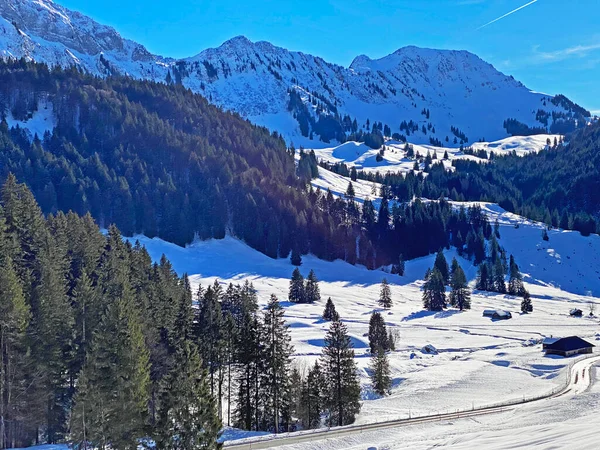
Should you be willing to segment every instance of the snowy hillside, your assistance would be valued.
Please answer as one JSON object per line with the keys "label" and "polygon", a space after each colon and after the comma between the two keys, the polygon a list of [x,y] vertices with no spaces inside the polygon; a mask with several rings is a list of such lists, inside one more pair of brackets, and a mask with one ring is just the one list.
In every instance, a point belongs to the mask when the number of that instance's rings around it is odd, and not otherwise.
{"label": "snowy hillside", "polygon": [[[473,309],[462,313],[452,309],[439,313],[423,312],[421,298],[424,272],[434,263],[434,255],[407,262],[405,277],[350,265],[341,261],[328,262],[309,256],[304,256],[301,271],[305,277],[312,268],[320,279],[321,301],[313,305],[284,303],[287,321],[291,328],[297,365],[304,369],[320,355],[328,323],[320,319],[325,301],[330,296],[349,329],[361,375],[364,404],[358,423],[471,407],[527,395],[542,394],[563,383],[566,360],[544,358],[537,343],[543,336],[563,336],[576,334],[594,340],[599,329],[597,319],[568,317],[570,308],[578,307],[587,312],[589,302],[597,302],[600,295],[600,255],[600,240],[599,236],[583,237],[577,232],[554,230],[549,232],[549,241],[542,241],[541,226],[504,211],[494,204],[481,204],[490,219],[500,221],[500,242],[519,264],[534,302],[534,314],[520,315],[520,298],[484,292],[474,292]],[[293,269],[288,259],[271,259],[233,238],[199,242],[184,249],[160,240],[137,236],[155,261],[164,253],[178,273],[189,273],[192,285],[252,281],[263,306],[272,292],[284,302],[287,298],[289,278]],[[386,323],[400,334],[398,348],[390,357],[394,386],[391,396],[380,399],[371,392],[369,384],[368,323],[372,311],[381,311],[377,303],[380,282],[384,276],[390,281],[394,305],[384,316]],[[502,308],[513,312],[513,319],[508,322],[493,322],[481,315],[486,308]],[[458,257],[472,284],[477,270],[471,262]],[[432,356],[422,350],[427,343],[433,345],[440,353]],[[448,250],[445,255],[448,260],[456,256],[455,250]],[[575,256],[582,254],[591,255],[586,261]]]}
{"label": "snowy hillside", "polygon": [[587,113],[563,97],[554,98],[534,92],[469,52],[425,49],[408,46],[376,61],[361,55],[347,68],[329,63],[318,57],[277,47],[267,42],[252,42],[244,37],[233,38],[217,48],[205,50],[191,58],[176,60],[150,54],[142,45],[122,38],[115,30],[48,0],[17,0],[0,3],[0,56],[18,58],[23,57],[53,65],[76,65],[91,73],[102,76],[119,73],[156,81],[181,83],[227,109],[236,111],[258,124],[266,126],[283,134],[290,143],[307,147],[324,146],[352,133],[371,131],[373,124],[381,123],[381,131],[389,135],[403,136],[414,143],[441,143],[445,146],[458,146],[460,141],[475,142],[481,139],[496,140],[510,135],[502,125],[507,118],[515,119],[519,131],[524,127],[547,128],[553,124],[552,112],[564,115],[561,120]]}
{"label": "snowy hillside", "polygon": [[[385,144],[386,149],[378,160],[380,149],[372,149],[363,143],[351,141],[332,147],[318,148],[314,149],[317,159],[330,163],[344,163],[350,167],[355,167],[366,172],[407,172],[413,169],[415,157],[408,157],[406,153],[406,144],[389,139]],[[545,148],[548,140],[560,139],[560,135],[551,135],[542,134],[531,136],[520,136],[510,137],[494,142],[477,142],[468,147],[475,153],[483,149],[488,155],[492,152],[497,156],[505,155],[513,152],[520,156],[533,152],[537,152]],[[429,145],[411,144],[414,153],[424,157],[428,153],[439,161],[447,154],[449,159],[444,163],[447,169],[451,168],[451,161],[457,159],[469,159],[480,162],[485,160],[464,152],[457,148],[448,148]]]}

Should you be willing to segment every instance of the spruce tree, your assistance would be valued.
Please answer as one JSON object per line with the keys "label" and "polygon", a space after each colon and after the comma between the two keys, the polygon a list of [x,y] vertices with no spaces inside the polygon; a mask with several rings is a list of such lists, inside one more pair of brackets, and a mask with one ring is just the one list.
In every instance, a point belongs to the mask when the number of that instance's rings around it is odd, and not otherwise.
{"label": "spruce tree", "polygon": [[305,292],[304,279],[300,272],[299,268],[295,268],[292,274],[292,277],[290,281],[289,292],[288,298],[290,302],[297,303],[305,303]]}
{"label": "spruce tree", "polygon": [[264,346],[262,345],[263,327],[253,301],[244,301],[240,319],[237,346],[237,382],[238,390],[235,413],[235,426],[247,430],[259,430],[259,420],[260,394],[259,385],[264,363]]}
{"label": "spruce tree", "polygon": [[348,200],[353,201],[355,197],[355,191],[352,182],[349,182],[345,195]]}
{"label": "spruce tree", "polygon": [[290,386],[290,367],[293,350],[289,329],[283,317],[284,311],[275,295],[272,294],[264,314],[264,369],[262,373],[263,383],[265,387],[264,399],[266,414],[267,428],[273,427],[275,433],[279,433],[281,417],[286,417],[290,407],[288,403]]}
{"label": "spruce tree", "polygon": [[345,325],[340,321],[333,321],[326,335],[322,359],[322,365],[326,382],[326,405],[328,412],[328,424],[341,426],[353,423],[360,410],[360,383],[358,377],[356,364],[354,360],[354,351]]}
{"label": "spruce tree", "polygon": [[[0,256],[0,448],[4,449],[12,446],[13,433],[9,433],[11,423],[16,422],[20,414],[24,413],[24,402],[18,399],[24,395],[24,387],[19,380],[24,380],[27,368],[26,363],[26,332],[30,319],[30,310],[13,266],[12,258],[3,252]],[[5,249],[0,242],[0,251]]]}
{"label": "spruce tree", "polygon": [[108,244],[103,262],[101,280],[102,294],[108,301],[108,305],[94,334],[89,352],[80,377],[71,424],[72,436],[80,442],[85,439],[93,445],[103,447],[109,446],[126,450],[137,449],[138,439],[144,436],[148,405],[148,394],[150,379],[148,351],[144,341],[139,314],[135,304],[128,278],[127,252],[117,229],[113,227],[109,230]]}
{"label": "spruce tree", "polygon": [[148,357],[138,319],[129,301],[125,297],[108,308],[95,335],[89,355],[82,372],[72,420],[72,432],[75,439],[81,441],[85,438],[94,445],[104,447],[110,445],[116,448],[137,449],[137,440],[144,436],[144,428],[147,411],[149,376]]}
{"label": "spruce tree", "polygon": [[322,316],[324,320],[329,321],[335,321],[339,320],[339,315],[336,310],[333,302],[331,298],[332,297],[329,297],[326,303],[326,305]]}
{"label": "spruce tree", "polygon": [[391,296],[391,292],[389,284],[386,278],[383,278],[380,288],[379,305],[387,309],[391,308],[392,304],[393,304]]}
{"label": "spruce tree", "polygon": [[302,260],[301,256],[296,247],[293,247],[292,250],[290,260],[292,265],[297,266],[301,266],[302,264]]}
{"label": "spruce tree", "polygon": [[392,382],[390,371],[389,363],[387,355],[383,349],[379,348],[375,354],[371,358],[371,369],[372,373],[371,378],[374,391],[378,394],[382,396],[390,393]]}
{"label": "spruce tree", "polygon": [[370,350],[372,354],[376,354],[380,348],[385,351],[389,350],[388,335],[387,329],[384,320],[382,316],[379,312],[374,312],[370,318],[368,335],[369,339]]}
{"label": "spruce tree", "polygon": [[202,363],[194,344],[188,340],[183,340],[180,347],[176,352],[171,370],[163,380],[160,406],[158,415],[159,419],[153,433],[157,448],[168,450],[207,450],[216,449],[221,447],[217,442],[221,426],[214,397],[210,393],[210,386],[206,372],[202,367]]}
{"label": "spruce tree", "polygon": [[423,300],[424,308],[430,311],[441,311],[445,308],[446,302],[446,298],[444,281],[442,276],[438,269],[434,268],[424,285]]}
{"label": "spruce tree", "polygon": [[529,292],[525,289],[522,294],[523,295],[523,299],[521,303],[521,309],[522,313],[528,313],[533,312],[533,306]]}
{"label": "spruce tree", "polygon": [[520,272],[519,268],[514,259],[513,255],[510,255],[509,274],[508,293],[511,295],[520,295],[523,291],[524,287],[523,286],[522,276]]}
{"label": "spruce tree", "polygon": [[78,374],[83,366],[88,349],[92,339],[93,333],[100,320],[102,313],[101,299],[92,284],[92,281],[84,270],[81,275],[77,280],[72,295],[72,300],[75,307],[75,343],[76,351],[72,373]]}
{"label": "spruce tree", "polygon": [[470,309],[471,306],[470,301],[470,292],[468,286],[466,277],[464,272],[460,265],[455,266],[453,265],[451,284],[452,290],[449,296],[450,304],[453,306],[458,307],[461,311],[465,309]]}
{"label": "spruce tree", "polygon": [[306,303],[314,303],[320,301],[321,297],[320,296],[320,292],[317,278],[313,270],[311,269],[307,278],[304,291],[304,298]]}
{"label": "spruce tree", "polygon": [[295,431],[290,421],[293,417],[301,419],[302,410],[303,394],[306,383],[297,367],[293,367],[290,373],[290,388],[288,392],[288,397],[286,401],[288,406],[287,416],[282,417],[283,421],[287,423],[287,427],[279,431]]}
{"label": "spruce tree", "polygon": [[210,286],[205,290],[202,306],[196,319],[196,326],[195,333],[201,358],[205,368],[208,370],[210,383],[210,394],[219,398],[221,393],[218,389],[220,385],[218,376],[224,359],[224,347],[225,345],[223,319],[218,288],[214,286]]}
{"label": "spruce tree", "polygon": [[326,408],[326,394],[327,392],[325,376],[318,361],[316,361],[314,366],[309,370],[307,378],[303,384],[301,396],[301,406],[299,416],[304,427],[310,429],[318,428],[321,424],[321,417]]}
{"label": "spruce tree", "polygon": [[441,275],[444,282],[444,284],[448,284],[450,280],[450,274],[448,264],[442,250],[440,249],[437,254],[435,259],[434,268],[437,268]]}
{"label": "spruce tree", "polygon": [[400,254],[398,258],[398,263],[393,265],[392,268],[392,273],[397,275],[404,276],[405,270],[405,262],[402,254]]}
{"label": "spruce tree", "polygon": [[75,356],[73,335],[74,321],[74,312],[67,294],[66,280],[59,259],[50,250],[44,249],[40,253],[38,261],[39,265],[40,280],[33,293],[36,307],[33,323],[34,339],[33,355],[42,374],[44,395],[47,399],[47,426],[48,442],[55,443],[63,438],[67,430],[67,414],[72,392],[69,377],[69,368]]}
{"label": "spruce tree", "polygon": [[476,285],[476,289],[484,291],[489,291],[491,282],[490,278],[489,269],[489,265],[486,263],[482,263],[478,269]]}
{"label": "spruce tree", "polygon": [[498,257],[495,261],[493,271],[493,285],[494,291],[501,293],[506,293],[505,275],[505,271],[504,267],[500,258]]}

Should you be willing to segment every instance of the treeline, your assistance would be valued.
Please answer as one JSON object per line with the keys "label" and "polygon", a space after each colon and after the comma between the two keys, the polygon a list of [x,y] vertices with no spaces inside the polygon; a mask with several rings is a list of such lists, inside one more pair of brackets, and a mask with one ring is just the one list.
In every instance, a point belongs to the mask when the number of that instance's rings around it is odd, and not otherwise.
{"label": "treeline", "polygon": [[125,235],[142,233],[149,237],[155,236],[182,245],[195,239],[222,238],[229,232],[271,257],[287,257],[293,248],[301,255],[310,252],[324,259],[345,259],[347,246],[358,239],[368,247],[368,238],[358,229],[348,227],[327,212],[314,207],[305,187],[307,180],[315,176],[316,163],[309,153],[302,159],[297,174],[292,152],[287,150],[282,138],[250,123],[231,113],[226,113],[181,86],[133,80],[125,77],[93,78],[74,69],[63,70],[21,60],[0,63],[0,116],[23,120],[35,113],[37,108],[52,107],[57,122],[54,131],[32,140],[26,129],[8,129],[6,121],[0,120],[0,179],[11,171],[32,190],[44,213],[72,210],[81,215],[90,212],[102,227],[114,222]]}
{"label": "treeline", "polygon": [[144,247],[125,243],[115,226],[104,236],[91,217],[59,213],[45,218],[29,190],[10,176],[2,188],[0,224],[0,448],[24,447],[42,442],[51,443],[66,441],[102,448],[136,449],[140,438],[152,438],[160,448],[215,448],[221,426],[206,367],[202,359],[205,337],[193,326],[198,314],[192,307],[192,295],[187,277],[177,277],[166,258],[154,265]]}

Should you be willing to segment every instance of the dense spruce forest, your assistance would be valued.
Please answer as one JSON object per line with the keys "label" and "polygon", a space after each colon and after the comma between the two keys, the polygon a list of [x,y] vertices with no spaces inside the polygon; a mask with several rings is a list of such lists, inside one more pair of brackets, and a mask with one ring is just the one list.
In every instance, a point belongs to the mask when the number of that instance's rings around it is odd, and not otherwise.
{"label": "dense spruce forest", "polygon": [[[86,441],[99,448],[135,449],[139,438],[149,436],[162,443],[177,437],[166,417],[183,417],[200,425],[193,438],[213,449],[221,426],[215,403],[210,394],[209,379],[201,362],[193,329],[192,295],[187,278],[177,276],[166,259],[155,265],[142,247],[126,244],[115,226],[104,236],[91,217],[60,213],[44,217],[31,192],[11,175],[2,188],[0,216],[0,448],[24,447],[39,442],[57,443],[71,437],[75,443]],[[180,432],[190,432],[184,423]]]}
{"label": "dense spruce forest", "polygon": [[[75,69],[51,71],[43,65],[18,61],[0,63],[0,110],[4,116],[10,112],[15,119],[23,120],[45,105],[52,105],[58,123],[52,132],[31,141],[24,130],[8,129],[4,121],[0,127],[0,170],[3,178],[10,172],[30,187],[45,213],[71,210],[80,214],[91,213],[102,227],[114,222],[126,236],[139,232],[151,237],[157,236],[181,245],[190,242],[195,238],[223,238],[228,231],[245,240],[248,244],[272,257],[287,256],[294,246],[302,253],[310,251],[326,259],[344,258],[346,242],[355,242],[360,232],[335,219],[333,215],[312,207],[303,180],[297,177],[293,157],[280,137],[209,104],[204,98],[178,86],[132,80],[126,77],[101,79],[81,74]],[[322,241],[331,243],[325,248],[311,243]]]}
{"label": "dense spruce forest", "polygon": [[[450,244],[450,237],[461,229],[463,239],[469,231],[464,223],[459,223],[459,214],[445,202],[420,203],[389,208],[389,201],[395,193],[386,191],[378,211],[368,202],[361,211],[350,190],[345,198],[334,198],[331,194],[307,187],[309,180],[318,174],[315,154],[301,153],[298,168],[294,164],[294,149],[287,149],[280,137],[210,105],[205,99],[179,86],[132,80],[125,77],[101,79],[82,74],[75,69],[64,70],[22,61],[0,62],[0,111],[18,120],[24,120],[36,113],[36,109],[52,106],[57,123],[52,132],[32,138],[27,130],[8,126],[4,119],[0,124],[0,176],[5,177],[11,172],[31,189],[44,212],[73,211],[81,215],[89,212],[102,227],[114,222],[125,236],[140,233],[182,245],[198,238],[223,238],[228,231],[270,257],[287,257],[293,249],[298,254],[312,253],[324,259],[341,259],[374,267],[428,254]],[[476,222],[471,229],[476,236],[481,228]]]}
{"label": "dense spruce forest", "polygon": [[[221,286],[216,280],[213,285],[192,291],[187,275],[178,276],[165,256],[155,264],[142,246],[124,241],[118,229],[112,225],[104,235],[89,215],[59,213],[45,217],[28,188],[10,175],[2,188],[0,200],[0,449],[28,446],[37,443],[69,442],[80,448],[135,450],[141,442],[153,443],[161,450],[219,449],[218,437],[224,424],[246,429],[277,432],[294,430],[299,420],[304,428],[321,427],[322,420],[331,425],[351,424],[360,409],[360,388],[352,345],[345,325],[335,317],[326,336],[323,354],[307,378],[291,367],[291,333],[283,318],[284,309],[273,294],[263,310],[259,310],[257,294],[251,284]],[[308,290],[318,294],[318,282],[314,276]]]}

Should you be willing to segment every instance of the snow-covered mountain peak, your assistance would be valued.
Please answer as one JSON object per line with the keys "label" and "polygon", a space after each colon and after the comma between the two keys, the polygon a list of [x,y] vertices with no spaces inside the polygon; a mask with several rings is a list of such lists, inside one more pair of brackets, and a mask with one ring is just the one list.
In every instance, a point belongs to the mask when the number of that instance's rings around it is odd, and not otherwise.
{"label": "snow-covered mountain peak", "polygon": [[[179,60],[153,55],[142,45],[121,37],[117,31],[77,12],[71,11],[50,0],[0,0],[0,57],[22,58],[64,67],[74,65],[94,75],[126,74],[136,78],[178,83],[205,96],[212,102],[282,134],[293,144],[315,147],[373,131],[372,124],[377,124],[378,131],[417,143],[452,146],[482,140],[497,140],[513,133],[540,133],[551,127],[556,117],[574,122],[575,106],[565,98],[557,99],[533,92],[468,51],[438,50],[407,46],[376,60],[364,55],[356,57],[349,68],[330,63],[319,57],[278,47],[268,42],[253,42],[244,36],[234,37],[216,48],[207,49],[190,58]],[[505,125],[506,119],[515,119],[510,130]],[[549,130],[560,134],[564,130]]]}

